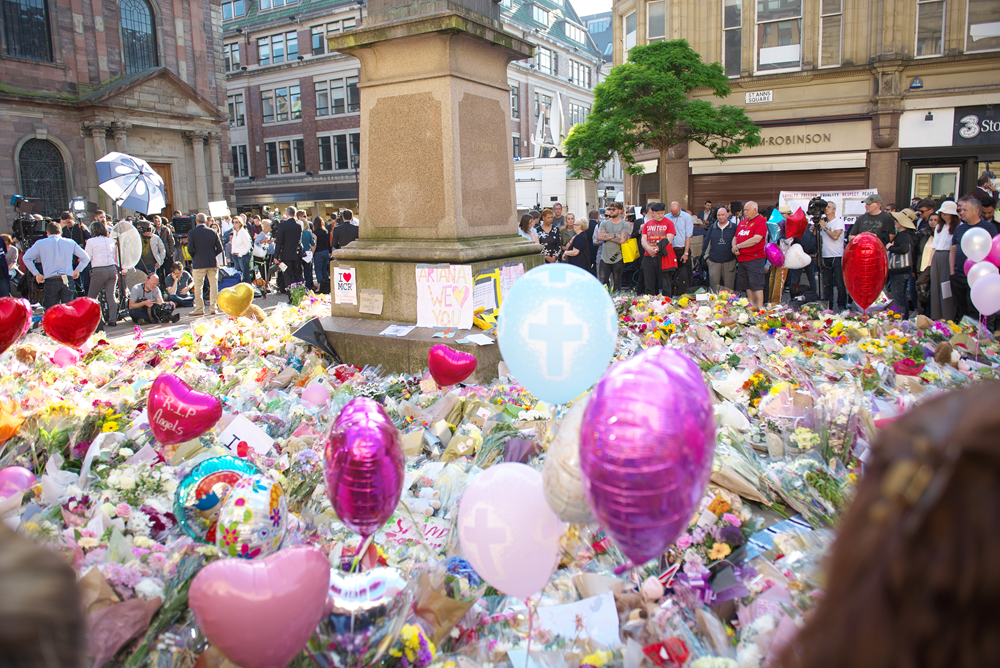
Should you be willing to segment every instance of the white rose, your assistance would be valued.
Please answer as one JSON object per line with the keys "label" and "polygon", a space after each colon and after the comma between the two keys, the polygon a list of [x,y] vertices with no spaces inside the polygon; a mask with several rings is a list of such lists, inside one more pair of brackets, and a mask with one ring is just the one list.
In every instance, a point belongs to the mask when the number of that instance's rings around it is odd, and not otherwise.
{"label": "white rose", "polygon": [[164,481],[163,484],[164,489],[167,494],[172,495],[176,492],[177,486],[177,481],[171,478]]}
{"label": "white rose", "polygon": [[109,475],[107,479],[107,484],[111,487],[120,487],[121,477],[121,472],[117,470],[113,470]]}
{"label": "white rose", "polygon": [[712,313],[712,309],[707,306],[702,306],[697,310],[696,317],[699,319],[707,319],[711,317]]}
{"label": "white rose", "polygon": [[143,599],[150,600],[157,598],[163,599],[164,593],[162,586],[152,579],[148,578],[143,578],[135,587],[135,593]]}
{"label": "white rose", "polygon": [[132,457],[135,453],[131,448],[123,447],[119,449],[118,454],[120,457],[127,458]]}
{"label": "white rose", "polygon": [[136,488],[136,477],[133,471],[126,471],[120,477],[120,481],[117,486],[121,489],[126,490],[130,490]]}
{"label": "white rose", "polygon": [[749,320],[749,316],[745,313],[741,313],[738,318],[739,325],[740,324],[746,324]]}

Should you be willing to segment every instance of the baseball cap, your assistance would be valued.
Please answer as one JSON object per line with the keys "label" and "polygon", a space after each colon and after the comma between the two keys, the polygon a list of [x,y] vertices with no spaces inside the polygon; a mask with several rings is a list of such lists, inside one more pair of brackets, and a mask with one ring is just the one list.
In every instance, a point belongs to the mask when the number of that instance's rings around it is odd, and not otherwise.
{"label": "baseball cap", "polygon": [[868,204],[877,203],[882,204],[883,200],[881,196],[877,194],[872,194],[864,199],[864,204]]}

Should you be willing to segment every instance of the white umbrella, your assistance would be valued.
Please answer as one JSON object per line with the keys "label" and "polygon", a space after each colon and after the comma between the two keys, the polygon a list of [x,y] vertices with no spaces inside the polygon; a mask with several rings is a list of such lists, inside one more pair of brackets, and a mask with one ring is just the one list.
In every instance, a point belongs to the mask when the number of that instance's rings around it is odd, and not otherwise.
{"label": "white umbrella", "polygon": [[111,152],[96,162],[100,188],[115,200],[115,205],[145,214],[158,213],[165,207],[164,182],[148,163],[141,159],[117,152]]}

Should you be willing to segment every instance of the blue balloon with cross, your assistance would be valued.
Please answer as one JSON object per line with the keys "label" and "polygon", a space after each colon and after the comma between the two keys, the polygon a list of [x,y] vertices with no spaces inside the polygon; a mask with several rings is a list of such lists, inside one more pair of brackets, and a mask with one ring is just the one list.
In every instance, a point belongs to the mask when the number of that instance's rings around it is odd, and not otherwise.
{"label": "blue balloon with cross", "polygon": [[588,272],[573,265],[553,263],[533,268],[517,280],[502,303],[498,320],[497,338],[503,359],[516,380],[537,398],[552,404],[561,404],[573,400],[599,380],[613,357],[617,341],[618,320],[613,301],[604,286]]}

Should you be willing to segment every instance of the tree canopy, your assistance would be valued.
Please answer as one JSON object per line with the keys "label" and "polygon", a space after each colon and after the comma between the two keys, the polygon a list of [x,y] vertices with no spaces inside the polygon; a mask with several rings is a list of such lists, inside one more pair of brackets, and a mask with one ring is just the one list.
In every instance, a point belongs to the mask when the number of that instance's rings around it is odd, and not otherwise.
{"label": "tree canopy", "polygon": [[731,94],[729,81],[720,63],[705,63],[686,40],[681,39],[634,47],[630,50],[627,62],[612,69],[607,78],[595,87],[592,111],[585,122],[572,128],[565,142],[565,153],[572,174],[578,177],[587,171],[597,174],[616,154],[623,161],[626,172],[635,175],[643,173],[635,158],[636,152],[654,150],[660,153],[660,175],[661,199],[666,195],[665,163],[667,151],[674,145],[695,142],[702,145],[720,160],[761,143],[760,130],[739,107],[728,105],[715,106],[710,100],[689,98],[691,93],[700,89],[710,90],[715,97],[722,99]]}

